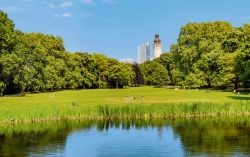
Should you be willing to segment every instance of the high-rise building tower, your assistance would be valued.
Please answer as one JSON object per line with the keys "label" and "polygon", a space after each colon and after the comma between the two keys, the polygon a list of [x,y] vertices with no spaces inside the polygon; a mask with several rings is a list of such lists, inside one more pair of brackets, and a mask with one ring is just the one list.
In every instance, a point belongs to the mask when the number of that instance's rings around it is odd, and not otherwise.
{"label": "high-rise building tower", "polygon": [[154,55],[154,59],[160,57],[160,56],[162,53],[162,46],[161,41],[159,37],[159,34],[157,33],[156,32],[153,46]]}
{"label": "high-rise building tower", "polygon": [[141,44],[143,45],[138,46],[138,64],[141,64],[145,62],[150,60],[150,46],[148,42],[145,44]]}

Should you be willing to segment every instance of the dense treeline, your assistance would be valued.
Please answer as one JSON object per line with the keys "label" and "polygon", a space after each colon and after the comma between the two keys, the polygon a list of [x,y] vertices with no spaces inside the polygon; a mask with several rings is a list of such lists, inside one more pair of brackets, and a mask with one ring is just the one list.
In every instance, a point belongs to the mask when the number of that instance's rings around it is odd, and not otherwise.
{"label": "dense treeline", "polygon": [[[250,25],[246,24],[241,27],[236,28],[226,22],[210,22],[208,23],[190,23],[181,28],[181,29],[177,44],[172,45],[170,52],[162,54],[161,57],[149,62],[144,63],[141,67],[146,80],[146,83],[154,85],[167,85],[169,84],[192,88],[209,87],[222,89],[229,87],[239,88],[240,87],[250,87]],[[161,66],[155,64],[160,64],[165,67],[165,71]],[[155,71],[157,66],[157,71]]]}
{"label": "dense treeline", "polygon": [[230,86],[234,83],[236,87],[239,82],[242,82],[244,86],[248,86],[250,77],[249,78],[247,63],[248,65],[250,55],[249,51],[250,37],[250,25],[245,25],[239,28],[232,27],[229,23],[225,22],[215,22],[211,23],[189,24],[182,28],[178,41],[178,44],[172,47],[172,52],[174,55],[174,59],[177,68],[173,72],[173,77],[178,80],[180,85],[187,85],[193,87],[205,87],[203,86],[224,88]]}
{"label": "dense treeline", "polygon": [[0,95],[4,94],[23,93],[29,91],[33,92],[49,90],[69,89],[86,88],[94,88],[117,87],[130,86],[134,78],[134,72],[132,66],[128,64],[122,63],[115,59],[109,58],[100,54],[95,54],[91,55],[87,53],[81,53],[77,52],[73,53],[66,52],[63,44],[63,40],[59,37],[37,33],[24,33],[15,29],[13,22],[9,19],[5,13],[0,12]]}
{"label": "dense treeline", "polygon": [[79,52],[70,53],[65,51],[63,40],[59,37],[37,33],[24,33],[15,29],[14,23],[9,19],[5,13],[0,11],[0,95],[5,94],[23,93],[28,91],[35,92],[50,90],[69,89],[96,88],[115,88],[127,86],[151,85],[158,86],[174,85],[192,88],[199,88],[210,87],[214,88],[241,87],[250,87],[250,25],[246,24],[241,27],[233,27],[230,23],[224,22],[194,23],[188,24],[181,28],[177,44],[171,46],[170,52],[165,53],[155,60],[146,62],[140,65],[135,64],[133,65],[119,62],[118,60],[99,54],[91,54]]}

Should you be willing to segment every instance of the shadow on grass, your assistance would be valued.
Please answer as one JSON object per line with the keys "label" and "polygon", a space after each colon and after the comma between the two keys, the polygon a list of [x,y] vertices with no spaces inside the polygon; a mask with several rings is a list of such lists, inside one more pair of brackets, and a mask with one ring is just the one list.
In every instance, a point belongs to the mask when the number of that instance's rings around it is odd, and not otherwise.
{"label": "shadow on grass", "polygon": [[250,97],[242,96],[227,96],[230,98],[236,100],[250,100]]}

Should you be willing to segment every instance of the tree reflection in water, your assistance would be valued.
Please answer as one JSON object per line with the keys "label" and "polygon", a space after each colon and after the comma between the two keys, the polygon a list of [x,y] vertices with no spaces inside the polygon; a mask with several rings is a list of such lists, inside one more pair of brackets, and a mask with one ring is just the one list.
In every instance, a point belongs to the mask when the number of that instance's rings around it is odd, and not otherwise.
{"label": "tree reflection in water", "polygon": [[250,155],[250,121],[248,117],[243,118],[209,118],[187,119],[151,119],[145,120],[141,119],[133,120],[97,120],[75,121],[40,123],[27,125],[7,126],[0,126],[0,156],[28,156],[33,153],[41,155],[50,153],[55,154],[64,152],[66,140],[72,132],[79,131],[88,130],[91,128],[95,127],[98,132],[107,131],[111,128],[116,128],[122,130],[128,130],[131,128],[141,129],[146,128],[155,128],[159,138],[159,141],[166,130],[164,128],[168,127],[172,128],[175,137],[178,137],[181,141],[184,154],[189,155],[207,155],[211,156],[232,155],[237,155],[237,153],[245,155]]}

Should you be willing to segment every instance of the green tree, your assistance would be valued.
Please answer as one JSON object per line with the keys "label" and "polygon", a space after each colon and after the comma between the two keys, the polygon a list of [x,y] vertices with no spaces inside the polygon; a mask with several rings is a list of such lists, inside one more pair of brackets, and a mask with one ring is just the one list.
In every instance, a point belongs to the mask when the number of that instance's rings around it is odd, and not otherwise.
{"label": "green tree", "polygon": [[87,88],[85,87],[92,88],[98,86],[97,80],[98,76],[98,71],[96,67],[96,62],[92,56],[87,53],[78,53],[78,56],[79,54],[81,58],[80,62],[81,74],[83,77],[83,88]]}
{"label": "green tree", "polygon": [[1,87],[0,87],[2,92],[0,93],[3,93],[3,90],[6,90],[6,86],[8,83],[7,76],[4,75],[4,68],[5,68],[2,62],[1,62],[3,55],[5,55],[11,53],[13,50],[16,42],[15,41],[15,36],[14,23],[8,18],[7,14],[1,11],[0,12],[0,77]]}
{"label": "green tree", "polygon": [[81,74],[81,59],[79,54],[77,53],[72,53],[74,54],[69,53],[65,53],[65,63],[67,67],[66,71],[65,69],[65,74],[66,88],[70,89],[74,89],[79,88],[83,86],[83,81],[84,79],[82,75]]}
{"label": "green tree", "polygon": [[98,88],[106,88],[108,85],[107,79],[108,80],[106,73],[107,74],[108,72],[107,71],[109,67],[109,58],[102,54],[98,54],[96,53],[92,55],[94,56],[93,57],[96,63],[97,73],[98,71],[97,76],[97,80]]}
{"label": "green tree", "polygon": [[250,24],[246,24],[241,27],[240,29],[241,33],[240,40],[240,48],[236,50],[237,55],[236,60],[236,67],[235,65],[236,77],[237,75],[236,79],[243,83],[243,86],[246,87],[250,87],[249,82],[249,78],[248,71],[249,67],[248,65],[250,58]]}
{"label": "green tree", "polygon": [[14,23],[8,18],[7,14],[1,11],[0,12],[0,57],[3,54],[9,53],[13,51],[14,45],[15,44],[14,39],[15,34],[14,27]]}
{"label": "green tree", "polygon": [[250,87],[250,61],[249,59],[246,63],[244,73],[242,74],[240,79],[242,80],[244,87]]}
{"label": "green tree", "polygon": [[202,71],[196,71],[198,72],[190,73],[185,77],[185,79],[184,86],[188,86],[190,88],[198,88],[206,85],[206,82],[204,78],[205,75],[204,74]]}
{"label": "green tree", "polygon": [[[197,87],[214,86],[212,87],[230,86],[234,79],[234,59],[229,64],[225,63],[223,58],[225,55],[230,58],[228,54],[234,53],[234,49],[237,49],[237,45],[233,42],[237,43],[232,37],[236,36],[234,29],[229,23],[225,22],[209,22],[207,23],[192,23],[188,24],[182,28],[178,39],[178,43],[172,47],[171,51],[173,54],[173,58],[176,65],[177,70],[175,70],[174,78],[183,84],[187,84],[189,86]],[[232,38],[233,39],[229,42],[228,38]],[[178,81],[173,80],[174,83]]]}
{"label": "green tree", "polygon": [[212,81],[211,79],[212,84],[210,84],[214,87],[216,87],[222,89],[227,87],[234,86],[234,81],[236,76],[235,71],[235,59],[237,54],[235,53],[227,53],[229,54],[221,55],[218,59],[218,69],[219,69],[216,73],[212,74]]}
{"label": "green tree", "polygon": [[[53,75],[48,73],[49,71],[53,72],[57,69],[50,69],[53,68],[59,68],[59,65],[51,66],[52,63],[48,63],[48,57],[50,56],[56,59],[51,61],[56,63],[58,59],[62,58],[64,48],[61,38],[49,35],[45,35],[38,33],[26,33],[16,32],[16,40],[17,42],[12,52],[8,54],[4,54],[2,57],[1,62],[3,65],[3,74],[7,90],[7,93],[18,92],[24,93],[26,91],[39,91],[52,88],[50,84],[47,84],[49,78],[47,76]],[[55,88],[58,89],[63,88],[56,85]],[[54,64],[62,63],[62,61],[59,62]],[[48,68],[49,65],[52,68]],[[58,75],[61,77],[62,74]],[[64,78],[58,79],[60,80]]]}
{"label": "green tree", "polygon": [[145,81],[142,73],[141,69],[137,63],[136,63],[132,65],[133,70],[135,74],[135,76],[133,82],[134,85],[137,86],[143,85]]}
{"label": "green tree", "polygon": [[64,79],[65,70],[66,68],[65,63],[63,59],[58,59],[52,56],[48,56],[47,59],[46,67],[44,69],[44,76],[45,88],[48,90],[52,90],[65,88],[66,84],[65,77]]}
{"label": "green tree", "polygon": [[168,71],[164,66],[159,63],[155,61],[148,61],[141,65],[141,67],[144,77],[146,84],[151,85],[162,87],[162,86],[169,85],[171,83],[170,78],[168,72]]}
{"label": "green tree", "polygon": [[173,56],[173,53],[171,52],[165,52],[167,53],[163,53],[159,58],[155,59],[155,60],[161,64],[168,70],[170,79],[171,80],[171,84],[173,84],[173,72],[176,67],[175,64]]}
{"label": "green tree", "polygon": [[131,65],[123,63],[119,63],[111,66],[108,70],[108,80],[111,85],[112,86],[117,88],[120,87],[118,86],[123,87],[127,85],[127,86],[131,86],[132,83],[135,76],[134,72],[131,66]]}

